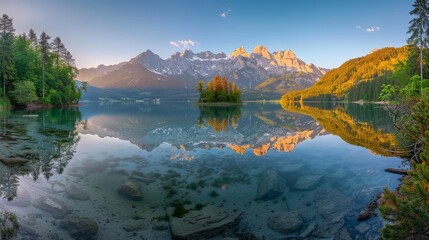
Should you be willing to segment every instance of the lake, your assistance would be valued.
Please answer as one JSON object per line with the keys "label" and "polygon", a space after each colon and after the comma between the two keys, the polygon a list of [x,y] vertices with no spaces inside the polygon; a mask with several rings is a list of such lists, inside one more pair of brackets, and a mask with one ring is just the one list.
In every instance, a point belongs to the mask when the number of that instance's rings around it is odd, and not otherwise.
{"label": "lake", "polygon": [[170,239],[173,233],[177,238],[184,237],[205,238],[214,235],[214,239],[278,239],[287,237],[296,238],[330,238],[377,239],[383,223],[378,216],[361,223],[357,221],[358,214],[374,196],[386,186],[391,189],[398,185],[400,176],[387,173],[383,169],[402,165],[401,159],[393,156],[389,150],[401,145],[396,138],[392,120],[388,112],[378,105],[296,105],[282,106],[278,104],[246,103],[241,106],[217,107],[200,107],[188,102],[168,103],[151,102],[147,103],[94,103],[82,105],[78,108],[4,112],[0,113],[0,196],[0,209],[16,213],[22,225],[18,239],[91,239],[95,233],[99,239]]}

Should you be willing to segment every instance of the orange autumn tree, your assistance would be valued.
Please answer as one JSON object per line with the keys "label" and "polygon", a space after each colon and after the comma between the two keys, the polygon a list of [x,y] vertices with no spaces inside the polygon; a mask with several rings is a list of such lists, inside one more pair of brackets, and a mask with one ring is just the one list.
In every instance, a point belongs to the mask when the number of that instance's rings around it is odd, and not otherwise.
{"label": "orange autumn tree", "polygon": [[204,82],[200,80],[197,84],[197,89],[200,94],[199,102],[207,103],[220,102],[228,102],[237,103],[241,101],[241,92],[234,82],[228,82],[227,77],[215,76],[212,81],[208,82],[205,88],[204,86]]}

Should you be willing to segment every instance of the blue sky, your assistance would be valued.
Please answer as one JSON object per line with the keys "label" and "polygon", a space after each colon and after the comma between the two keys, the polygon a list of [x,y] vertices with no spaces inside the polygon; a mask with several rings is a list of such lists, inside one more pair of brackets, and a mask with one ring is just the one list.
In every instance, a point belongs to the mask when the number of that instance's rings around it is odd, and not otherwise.
{"label": "blue sky", "polygon": [[71,0],[0,0],[0,14],[6,13],[13,18],[17,34],[27,32],[31,27],[39,34],[44,30],[52,37],[60,36],[68,49],[74,55],[78,67],[92,67],[101,64],[111,64],[126,61],[149,48],[163,58],[169,57],[172,53],[188,48],[195,52],[209,50],[216,52],[224,51],[227,55],[240,46],[244,46],[250,53],[256,45],[264,45],[271,51],[292,49],[298,57],[309,63],[328,68],[337,67],[346,60],[364,55],[376,48],[391,46],[399,47],[406,44],[408,23],[411,18],[409,14],[413,0],[310,0],[306,1],[278,0],[267,1],[245,0],[134,0]]}

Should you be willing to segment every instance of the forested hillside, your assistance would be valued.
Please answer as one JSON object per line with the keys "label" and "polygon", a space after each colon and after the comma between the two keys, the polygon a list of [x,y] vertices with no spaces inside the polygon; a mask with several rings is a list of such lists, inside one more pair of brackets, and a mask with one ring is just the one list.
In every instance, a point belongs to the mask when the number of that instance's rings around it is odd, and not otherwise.
{"label": "forested hillside", "polygon": [[317,82],[311,87],[307,89],[288,93],[282,97],[282,101],[303,101],[320,100],[343,99],[352,88],[361,84],[390,74],[395,70],[395,66],[398,62],[406,60],[408,55],[408,47],[402,47],[400,48],[385,48],[381,49],[362,57],[350,60],[346,62],[338,68],[332,70],[327,73]]}

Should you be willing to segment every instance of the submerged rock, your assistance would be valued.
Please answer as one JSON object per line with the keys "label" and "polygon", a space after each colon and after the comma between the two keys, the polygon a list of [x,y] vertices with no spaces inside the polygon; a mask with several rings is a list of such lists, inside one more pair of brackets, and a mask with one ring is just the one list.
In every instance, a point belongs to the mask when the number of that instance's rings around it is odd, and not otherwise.
{"label": "submerged rock", "polygon": [[278,214],[268,219],[268,221],[267,225],[271,230],[284,234],[289,234],[297,232],[301,227],[303,225],[303,221],[302,217],[300,213],[296,211],[292,211],[290,212],[286,212]]}
{"label": "submerged rock", "polygon": [[77,187],[78,186],[73,185],[69,187],[68,187],[65,194],[67,198],[75,200],[85,201],[89,199],[90,198],[89,194],[88,194]]}
{"label": "submerged rock", "polygon": [[272,170],[267,170],[261,174],[258,185],[256,197],[257,200],[268,200],[276,198],[282,195],[284,191],[285,187],[284,180],[280,177],[276,171]]}
{"label": "submerged rock", "polygon": [[240,220],[240,212],[232,213],[225,211],[220,208],[210,205],[198,211],[193,211],[188,213],[181,218],[174,217],[170,218],[170,229],[173,239],[204,239],[212,237],[220,233],[226,229],[238,224]]}
{"label": "submerged rock", "polygon": [[82,240],[87,240],[96,239],[98,231],[99,230],[98,225],[93,219],[86,217],[70,216],[66,216],[60,223],[60,227],[68,231],[68,232],[73,239]]}
{"label": "submerged rock", "polygon": [[343,216],[339,215],[340,216],[335,217],[328,221],[324,222],[318,226],[316,230],[313,232],[312,236],[323,238],[329,238],[335,236],[344,225],[345,221]]}
{"label": "submerged rock", "polygon": [[319,213],[326,220],[321,224],[317,228],[313,233],[312,236],[325,238],[334,237],[345,224],[344,216],[353,208],[353,201],[347,196],[334,189],[324,189],[316,192],[315,197],[314,195],[316,209]]}
{"label": "submerged rock", "polygon": [[298,178],[294,186],[295,189],[302,190],[311,190],[317,187],[323,177],[323,175],[309,175],[305,176],[302,176]]}
{"label": "submerged rock", "polygon": [[334,218],[338,216],[344,217],[344,215],[350,211],[353,207],[353,203],[351,199],[347,196],[334,189],[324,189],[316,192],[314,197],[315,205],[317,210],[324,218],[328,220]]}
{"label": "submerged rock", "polygon": [[129,181],[125,183],[117,190],[119,194],[129,199],[136,201],[140,201],[144,198],[143,197],[140,184],[136,182],[132,181]]}
{"label": "submerged rock", "polygon": [[21,166],[26,164],[26,163],[30,161],[28,159],[20,158],[14,157],[16,158],[0,158],[0,162],[1,162],[7,166],[11,167],[16,166]]}
{"label": "submerged rock", "polygon": [[303,168],[304,166],[304,164],[296,163],[294,164],[289,164],[281,167],[279,171],[280,171],[280,173],[288,174],[297,172]]}
{"label": "submerged rock", "polygon": [[146,228],[146,226],[143,221],[135,221],[137,222],[128,223],[122,226],[123,229],[127,232],[134,232],[142,230]]}
{"label": "submerged rock", "polygon": [[63,218],[68,214],[72,213],[72,209],[68,208],[62,201],[53,197],[42,197],[38,199],[34,205],[36,207],[45,211],[49,213],[55,218]]}
{"label": "submerged rock", "polygon": [[354,227],[354,229],[360,233],[361,234],[365,234],[369,230],[371,226],[368,224],[361,222],[361,223]]}
{"label": "submerged rock", "polygon": [[318,226],[319,225],[314,222],[312,222],[304,231],[300,233],[299,238],[305,239],[306,238],[318,227]]}
{"label": "submerged rock", "polygon": [[337,234],[334,239],[335,240],[352,240],[352,239],[346,228],[342,228]]}

